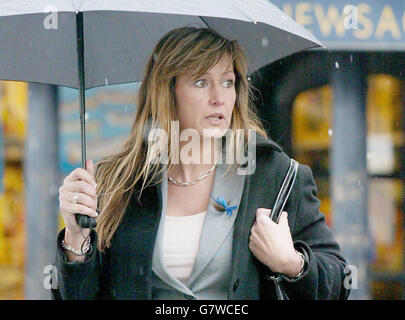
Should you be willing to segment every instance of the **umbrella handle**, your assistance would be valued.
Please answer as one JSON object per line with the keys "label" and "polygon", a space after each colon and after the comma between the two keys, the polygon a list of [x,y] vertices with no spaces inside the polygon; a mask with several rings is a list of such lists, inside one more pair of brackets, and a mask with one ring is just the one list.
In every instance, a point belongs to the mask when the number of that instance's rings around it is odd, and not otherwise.
{"label": "umbrella handle", "polygon": [[80,214],[76,214],[75,217],[76,217],[76,221],[80,228],[90,228],[92,229],[96,227],[97,225],[97,224],[94,218],[84,215]]}
{"label": "umbrella handle", "polygon": [[[86,154],[85,119],[85,99],[84,76],[84,50],[83,27],[83,13],[79,11],[76,15],[77,54],[78,60],[79,91],[80,107],[81,133],[81,140],[82,162],[82,169],[83,167],[85,170]],[[76,214],[76,221],[81,228],[95,228],[97,224],[94,218],[84,215],[80,214]]]}

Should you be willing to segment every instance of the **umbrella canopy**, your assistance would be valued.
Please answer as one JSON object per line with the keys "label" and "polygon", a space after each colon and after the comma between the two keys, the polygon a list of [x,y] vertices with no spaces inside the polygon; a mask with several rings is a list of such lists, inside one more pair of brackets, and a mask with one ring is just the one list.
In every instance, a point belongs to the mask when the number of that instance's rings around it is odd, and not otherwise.
{"label": "umbrella canopy", "polygon": [[267,0],[186,0],[86,0],[37,0],[33,1],[21,0],[1,0],[0,5],[0,79],[45,83],[80,88],[78,60],[78,51],[76,13],[83,12],[84,80],[84,89],[113,84],[141,81],[142,72],[148,57],[158,40],[169,30],[186,25],[211,28],[226,38],[237,39],[246,51],[250,60],[249,73],[283,57],[309,48],[323,46],[318,40]]}
{"label": "umbrella canopy", "polygon": [[[160,38],[170,30],[184,26],[209,27],[226,38],[239,41],[250,59],[248,73],[283,57],[309,48],[323,46],[318,40],[267,0],[147,0],[0,0],[0,79],[44,83],[65,86],[79,89],[81,129],[82,168],[85,168],[86,156],[85,115],[85,89],[106,85],[140,81],[149,55]],[[96,227],[95,218],[77,214],[76,218],[80,227]]]}

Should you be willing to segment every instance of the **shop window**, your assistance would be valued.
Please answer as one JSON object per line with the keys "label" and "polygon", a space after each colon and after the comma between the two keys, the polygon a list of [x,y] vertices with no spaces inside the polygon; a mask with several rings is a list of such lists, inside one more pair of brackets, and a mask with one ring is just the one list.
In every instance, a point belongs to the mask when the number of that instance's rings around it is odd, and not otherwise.
{"label": "shop window", "polygon": [[0,299],[23,299],[24,283],[25,245],[25,211],[24,207],[25,203],[23,173],[22,161],[26,127],[27,93],[28,89],[27,83],[22,82],[0,81],[0,119],[1,124],[0,141],[1,154],[0,161],[1,165],[0,198]]}
{"label": "shop window", "polygon": [[403,182],[400,177],[405,168],[401,167],[402,155],[404,148],[404,133],[401,112],[404,107],[404,97],[401,88],[402,83],[388,75],[377,75],[369,78],[369,91],[367,97],[367,125],[368,129],[367,144],[367,165],[370,176],[369,192],[369,220],[377,251],[376,260],[372,267],[374,272],[383,273],[399,274],[404,270],[403,261],[403,209],[402,205],[404,190]]}
{"label": "shop window", "polygon": [[[367,107],[367,168],[369,175],[369,208],[368,217],[375,253],[375,259],[370,267],[373,275],[372,290],[373,299],[401,299],[405,284],[403,280],[404,270],[404,254],[403,215],[404,183],[403,178],[405,169],[402,155],[405,149],[404,136],[403,110],[405,106],[404,83],[390,75],[382,74],[368,76]],[[312,168],[317,185],[321,204],[320,210],[326,215],[327,224],[333,228],[329,189],[329,152],[333,130],[332,112],[333,104],[333,92],[330,84],[302,92],[295,99],[292,112],[292,131],[291,135],[294,158]]]}
{"label": "shop window", "polygon": [[332,94],[330,86],[326,85],[321,87],[308,90],[299,94],[294,101],[292,119],[292,131],[291,135],[294,158],[301,163],[309,165],[313,171],[315,180],[318,188],[318,196],[321,201],[321,205],[320,210],[325,214],[327,224],[331,227],[331,213],[329,193],[329,153],[330,139],[332,124]]}

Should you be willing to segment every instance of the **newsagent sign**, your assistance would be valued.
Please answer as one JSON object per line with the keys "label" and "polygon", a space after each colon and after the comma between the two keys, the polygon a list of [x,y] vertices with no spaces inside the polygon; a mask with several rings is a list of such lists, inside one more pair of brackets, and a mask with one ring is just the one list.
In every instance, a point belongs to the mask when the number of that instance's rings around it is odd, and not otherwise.
{"label": "newsagent sign", "polygon": [[270,1],[281,9],[281,10],[303,26],[326,45],[328,49],[369,50],[405,50],[405,0],[400,0],[385,1],[381,0],[354,0],[349,2],[339,0],[305,1],[289,0],[285,1],[279,0]]}

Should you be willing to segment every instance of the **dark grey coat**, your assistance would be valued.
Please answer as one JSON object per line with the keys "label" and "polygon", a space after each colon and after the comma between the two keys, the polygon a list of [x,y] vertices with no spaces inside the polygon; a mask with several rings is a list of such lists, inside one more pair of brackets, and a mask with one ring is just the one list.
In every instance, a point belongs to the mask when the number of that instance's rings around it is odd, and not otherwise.
{"label": "dark grey coat", "polygon": [[[52,298],[57,299],[152,299],[152,264],[153,250],[160,218],[162,199],[160,188],[153,186],[146,189],[142,196],[142,206],[134,200],[130,202],[123,220],[113,238],[111,247],[102,255],[95,248],[83,263],[68,263],[59,242],[64,236],[64,229],[58,236],[58,248],[55,263],[58,274],[58,289],[52,289]],[[331,231],[325,223],[325,216],[319,210],[320,202],[317,197],[317,188],[313,179],[312,172],[308,166],[300,165],[295,185],[285,209],[288,213],[288,220],[295,247],[309,257],[309,263],[303,275],[295,280],[283,277],[282,285],[290,299],[347,299],[349,292],[343,285],[345,274],[344,269],[346,262],[340,253],[338,245],[334,239]],[[271,208],[290,162],[288,157],[277,144],[270,140],[257,136],[256,146],[256,173],[247,176],[239,209],[234,226],[231,275],[228,285],[228,298],[240,300],[275,299],[274,283],[267,276],[269,270],[254,257],[249,249],[249,237],[255,218],[257,208]],[[91,235],[93,248],[96,247],[96,235],[93,231]]]}

